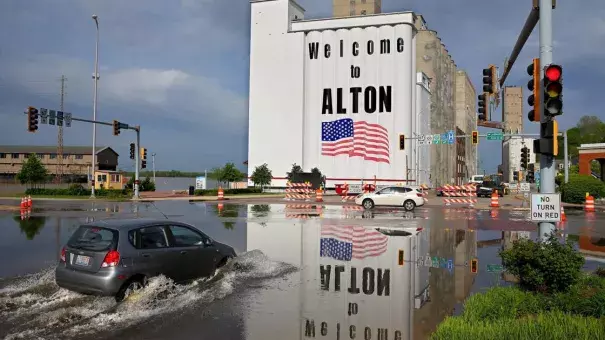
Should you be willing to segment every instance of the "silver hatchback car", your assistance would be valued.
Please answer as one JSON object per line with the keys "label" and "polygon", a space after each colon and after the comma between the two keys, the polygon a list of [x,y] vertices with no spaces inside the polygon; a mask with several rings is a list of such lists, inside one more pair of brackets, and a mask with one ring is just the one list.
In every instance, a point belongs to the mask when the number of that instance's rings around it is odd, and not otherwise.
{"label": "silver hatchback car", "polygon": [[104,220],[80,226],[61,250],[60,261],[55,273],[56,283],[62,288],[86,294],[114,296],[119,303],[134,291],[143,287],[151,276],[165,275],[177,282],[185,282],[194,279],[213,275],[217,269],[226,264],[228,260],[236,256],[234,248],[215,241],[194,227],[185,223],[167,220],[143,219],[127,219],[125,220]]}

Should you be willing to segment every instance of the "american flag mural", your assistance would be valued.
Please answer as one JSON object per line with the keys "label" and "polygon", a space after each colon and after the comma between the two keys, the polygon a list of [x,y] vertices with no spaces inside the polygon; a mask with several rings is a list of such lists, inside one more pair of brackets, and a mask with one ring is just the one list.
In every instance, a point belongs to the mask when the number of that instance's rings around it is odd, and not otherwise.
{"label": "american flag mural", "polygon": [[365,160],[382,163],[390,163],[389,142],[389,135],[387,129],[378,124],[369,123],[365,121],[353,121],[353,119],[346,118],[328,122],[322,122],[322,155],[334,157],[340,155],[346,155],[349,157],[361,157]]}
{"label": "american flag mural", "polygon": [[351,259],[364,259],[368,257],[374,257],[382,255],[387,250],[387,245],[388,237],[378,231],[360,226],[348,226],[322,225],[321,229],[320,248],[320,257],[328,257],[342,261],[351,261]]}

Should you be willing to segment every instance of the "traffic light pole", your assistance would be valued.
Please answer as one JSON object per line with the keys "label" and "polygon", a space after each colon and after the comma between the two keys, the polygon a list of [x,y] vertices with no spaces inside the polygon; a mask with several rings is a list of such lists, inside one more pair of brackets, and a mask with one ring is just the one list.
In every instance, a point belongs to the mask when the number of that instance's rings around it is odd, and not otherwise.
{"label": "traffic light pole", "polygon": [[133,199],[138,199],[139,197],[139,179],[140,157],[140,126],[135,126],[136,136],[135,157],[135,175],[134,190],[134,194]]}
{"label": "traffic light pole", "polygon": [[[553,48],[552,41],[552,0],[539,0],[539,34],[540,56],[541,65],[546,66],[553,62],[553,57],[552,52]],[[540,194],[550,194],[555,193],[555,172],[554,157],[549,155],[540,154],[540,174],[541,178],[540,189]],[[551,222],[539,222],[539,229],[540,237],[546,240],[550,234],[556,230],[555,224]],[[546,115],[541,113],[541,123],[547,123],[550,118]],[[542,108],[544,104],[543,98],[536,98]],[[544,67],[541,67],[540,79],[544,79]],[[541,91],[538,92],[543,96],[544,92],[543,85],[541,81]],[[544,137],[541,130],[541,138],[545,138]]]}

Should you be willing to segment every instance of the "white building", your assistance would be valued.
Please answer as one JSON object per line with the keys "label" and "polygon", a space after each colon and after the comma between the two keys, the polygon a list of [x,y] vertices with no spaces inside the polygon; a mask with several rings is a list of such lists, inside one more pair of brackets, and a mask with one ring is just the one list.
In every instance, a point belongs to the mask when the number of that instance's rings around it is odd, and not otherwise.
{"label": "white building", "polygon": [[522,170],[521,167],[521,150],[525,145],[529,150],[529,164],[536,162],[536,156],[533,150],[533,138],[511,137],[503,142],[503,148],[502,152],[503,156],[503,163],[502,167],[503,173],[503,181],[511,184],[514,180],[514,172]]}
{"label": "white building", "polygon": [[[419,184],[420,176],[414,172],[415,161],[422,153],[413,154],[414,140],[406,138],[404,150],[400,149],[400,136],[411,138],[416,132],[417,93],[415,13],[409,12],[304,21],[304,10],[292,0],[251,0],[251,25],[249,115],[249,176],[255,167],[267,163],[275,176],[270,186],[285,187],[286,173],[290,171],[293,163],[300,165],[305,172],[317,166],[327,178],[326,186],[330,188],[342,183],[376,182],[376,184]],[[430,110],[420,110],[427,114]]]}
{"label": "white building", "polygon": [[[430,79],[425,73],[417,72],[416,93],[416,101],[415,130],[418,135],[426,135],[431,134],[431,102]],[[415,163],[414,168],[415,178],[417,178],[417,184],[425,184],[432,188],[431,173],[431,145],[425,145],[419,146],[416,139],[414,139],[412,147],[414,154]]]}

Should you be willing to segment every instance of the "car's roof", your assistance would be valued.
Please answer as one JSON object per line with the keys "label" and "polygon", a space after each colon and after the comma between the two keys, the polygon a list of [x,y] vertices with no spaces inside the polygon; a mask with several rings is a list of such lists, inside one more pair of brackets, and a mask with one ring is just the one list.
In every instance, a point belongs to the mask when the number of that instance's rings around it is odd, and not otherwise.
{"label": "car's roof", "polygon": [[131,229],[150,225],[163,224],[181,224],[181,222],[174,221],[166,219],[142,218],[133,218],[129,219],[112,219],[100,220],[84,224],[86,226],[94,226],[107,228],[114,229]]}

